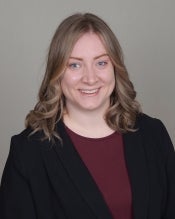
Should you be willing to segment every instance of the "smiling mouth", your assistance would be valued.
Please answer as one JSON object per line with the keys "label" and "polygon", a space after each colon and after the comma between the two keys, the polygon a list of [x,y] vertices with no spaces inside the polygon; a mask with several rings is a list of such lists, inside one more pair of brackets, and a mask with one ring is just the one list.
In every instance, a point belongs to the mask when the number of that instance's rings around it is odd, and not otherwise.
{"label": "smiling mouth", "polygon": [[99,91],[99,87],[98,89],[80,89],[80,91],[82,94],[86,94],[90,95],[95,94]]}

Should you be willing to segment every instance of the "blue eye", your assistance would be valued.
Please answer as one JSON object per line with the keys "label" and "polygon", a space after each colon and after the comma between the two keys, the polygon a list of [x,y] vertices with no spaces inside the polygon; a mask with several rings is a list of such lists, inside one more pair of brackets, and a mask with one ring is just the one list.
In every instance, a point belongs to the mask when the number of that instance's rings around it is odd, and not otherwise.
{"label": "blue eye", "polygon": [[97,64],[98,66],[103,67],[108,64],[107,61],[99,61]]}
{"label": "blue eye", "polygon": [[81,67],[82,66],[78,63],[72,63],[68,64],[68,67],[71,69],[77,69]]}

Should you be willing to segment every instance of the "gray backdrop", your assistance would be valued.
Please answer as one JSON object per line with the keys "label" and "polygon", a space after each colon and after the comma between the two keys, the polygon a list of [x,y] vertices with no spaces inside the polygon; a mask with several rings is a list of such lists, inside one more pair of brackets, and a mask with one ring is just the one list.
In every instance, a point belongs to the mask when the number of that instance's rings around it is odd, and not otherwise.
{"label": "gray backdrop", "polygon": [[175,0],[110,0],[106,1],[96,0],[29,0],[0,0],[0,76],[1,74],[0,84],[0,178],[9,150],[11,136],[21,131],[24,127],[24,119],[29,110],[32,109],[35,103],[38,90],[44,70],[46,54],[50,40],[57,26],[63,18],[73,13],[78,11],[95,13],[105,19],[117,35],[123,49],[125,56],[125,61],[132,80],[138,93],[138,98],[142,105],[144,112],[154,117],[160,118],[165,124],[174,143],[175,143],[175,119],[174,115],[175,109],[175,94],[174,90],[175,80],[174,66],[175,62],[175,28],[174,24],[175,16]]}

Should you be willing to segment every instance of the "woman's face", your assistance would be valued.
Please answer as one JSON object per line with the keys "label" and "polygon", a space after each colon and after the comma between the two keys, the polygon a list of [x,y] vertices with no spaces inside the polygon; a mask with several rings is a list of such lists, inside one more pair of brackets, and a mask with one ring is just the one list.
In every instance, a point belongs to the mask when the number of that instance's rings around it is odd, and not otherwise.
{"label": "woman's face", "polygon": [[95,33],[85,33],[76,43],[69,58],[66,69],[61,82],[62,90],[65,97],[66,105],[68,112],[75,111],[85,111],[83,112],[91,111],[95,111],[99,112],[104,113],[109,106],[110,101],[110,97],[115,85],[114,68],[108,55],[107,52],[100,39]]}

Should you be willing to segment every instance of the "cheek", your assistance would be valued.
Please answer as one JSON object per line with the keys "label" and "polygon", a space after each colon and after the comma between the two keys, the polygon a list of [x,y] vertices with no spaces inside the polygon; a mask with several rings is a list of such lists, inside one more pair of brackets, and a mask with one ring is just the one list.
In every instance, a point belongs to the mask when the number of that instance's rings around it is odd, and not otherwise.
{"label": "cheek", "polygon": [[110,92],[112,93],[115,87],[115,79],[113,77],[113,81],[112,79],[109,86],[110,88]]}
{"label": "cheek", "polygon": [[115,79],[114,72],[111,72],[110,76],[106,79],[108,82],[109,86],[111,90],[112,92],[115,86]]}
{"label": "cheek", "polygon": [[66,85],[70,85],[70,86],[75,84],[80,80],[80,76],[77,74],[65,74],[62,80],[61,84]]}
{"label": "cheek", "polygon": [[112,70],[109,72],[111,73],[107,72],[108,73],[104,74],[105,75],[104,80],[105,80],[107,84],[108,82],[110,86],[110,83],[112,87],[113,86],[115,85],[115,80],[114,71]]}
{"label": "cheek", "polygon": [[61,85],[62,91],[65,96],[69,95],[69,94],[72,90],[76,89],[76,86],[80,80],[80,77],[79,76],[74,74],[75,75],[71,74],[64,74],[64,75],[61,81]]}

